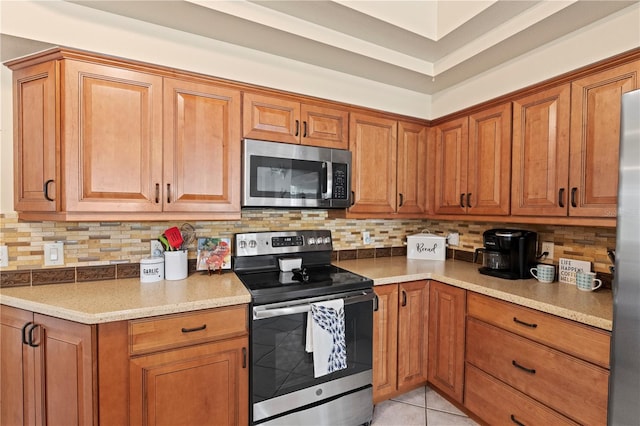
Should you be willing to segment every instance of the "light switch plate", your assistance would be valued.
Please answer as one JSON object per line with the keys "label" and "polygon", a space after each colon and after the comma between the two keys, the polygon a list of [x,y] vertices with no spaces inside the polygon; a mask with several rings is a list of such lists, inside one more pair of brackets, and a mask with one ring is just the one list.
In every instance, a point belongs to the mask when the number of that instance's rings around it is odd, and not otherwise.
{"label": "light switch plate", "polygon": [[8,267],[8,248],[6,245],[2,245],[1,247],[0,245],[0,267]]}
{"label": "light switch plate", "polygon": [[44,244],[44,266],[59,266],[64,265],[64,247],[62,242],[57,242],[55,243],[48,243]]}

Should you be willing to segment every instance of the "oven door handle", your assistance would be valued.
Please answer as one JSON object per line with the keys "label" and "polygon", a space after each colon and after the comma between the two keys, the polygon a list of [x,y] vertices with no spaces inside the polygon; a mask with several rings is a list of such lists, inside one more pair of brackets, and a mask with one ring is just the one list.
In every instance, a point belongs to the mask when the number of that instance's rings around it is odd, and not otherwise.
{"label": "oven door handle", "polygon": [[[254,307],[253,319],[261,319],[309,312],[311,309],[311,302],[301,304],[292,306],[269,308],[257,310]],[[343,300],[345,305],[370,301],[374,300],[374,292],[360,295],[345,297]],[[331,301],[335,299],[327,299]]]}

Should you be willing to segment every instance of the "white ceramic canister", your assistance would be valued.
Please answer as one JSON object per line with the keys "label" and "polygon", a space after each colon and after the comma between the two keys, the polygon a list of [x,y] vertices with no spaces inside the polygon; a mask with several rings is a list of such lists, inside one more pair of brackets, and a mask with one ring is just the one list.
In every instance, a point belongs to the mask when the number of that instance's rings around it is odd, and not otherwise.
{"label": "white ceramic canister", "polygon": [[164,261],[164,257],[151,257],[142,259],[141,258],[140,265],[140,281],[143,283],[148,283],[160,281],[164,279],[165,272]]}

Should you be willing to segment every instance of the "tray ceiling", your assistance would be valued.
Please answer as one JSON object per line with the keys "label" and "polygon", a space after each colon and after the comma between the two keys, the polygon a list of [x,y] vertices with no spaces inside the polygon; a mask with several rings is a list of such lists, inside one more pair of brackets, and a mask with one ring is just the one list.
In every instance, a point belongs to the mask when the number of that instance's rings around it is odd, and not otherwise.
{"label": "tray ceiling", "polygon": [[578,30],[633,4],[638,1],[528,1],[524,0],[478,1],[270,1],[211,1],[199,0],[149,1],[70,1],[76,4],[237,45],[422,93],[433,94]]}

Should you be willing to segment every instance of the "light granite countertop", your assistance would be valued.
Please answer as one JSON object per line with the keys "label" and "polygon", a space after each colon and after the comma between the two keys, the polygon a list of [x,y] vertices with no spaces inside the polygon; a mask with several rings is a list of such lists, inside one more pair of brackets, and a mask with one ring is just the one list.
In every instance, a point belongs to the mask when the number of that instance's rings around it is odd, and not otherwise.
{"label": "light granite countertop", "polygon": [[[220,275],[194,274],[183,280],[142,283],[137,278],[77,283],[4,288],[0,289],[0,300],[1,304],[87,324],[94,324],[248,303],[252,300],[249,293],[235,274],[228,272]],[[523,280],[506,280],[479,274],[477,266],[468,262],[451,260],[443,261],[413,260],[402,257],[351,260],[336,262],[341,267],[374,280],[374,285],[380,285],[426,279],[433,279],[452,285],[610,331],[612,327],[612,294],[610,290],[587,292],[578,291],[574,285],[556,282],[549,284],[542,284],[533,279]]]}
{"label": "light granite countertop", "polygon": [[138,278],[76,283],[4,288],[0,289],[0,303],[6,305],[60,318],[87,324],[94,324],[198,310],[247,303],[251,301],[250,294],[234,273],[229,272],[218,275],[211,275],[196,273],[183,280],[170,281],[166,280],[153,283],[141,283]]}
{"label": "light granite countertop", "polygon": [[575,285],[558,282],[548,284],[540,283],[536,279],[518,280],[509,280],[483,275],[478,272],[479,265],[467,262],[451,260],[443,261],[415,260],[402,257],[386,257],[384,258],[351,260],[336,262],[336,265],[374,280],[374,285],[380,285],[424,279],[431,279],[520,305],[610,331],[612,330],[613,302],[611,290],[600,290],[592,292],[584,292],[577,289]]}

